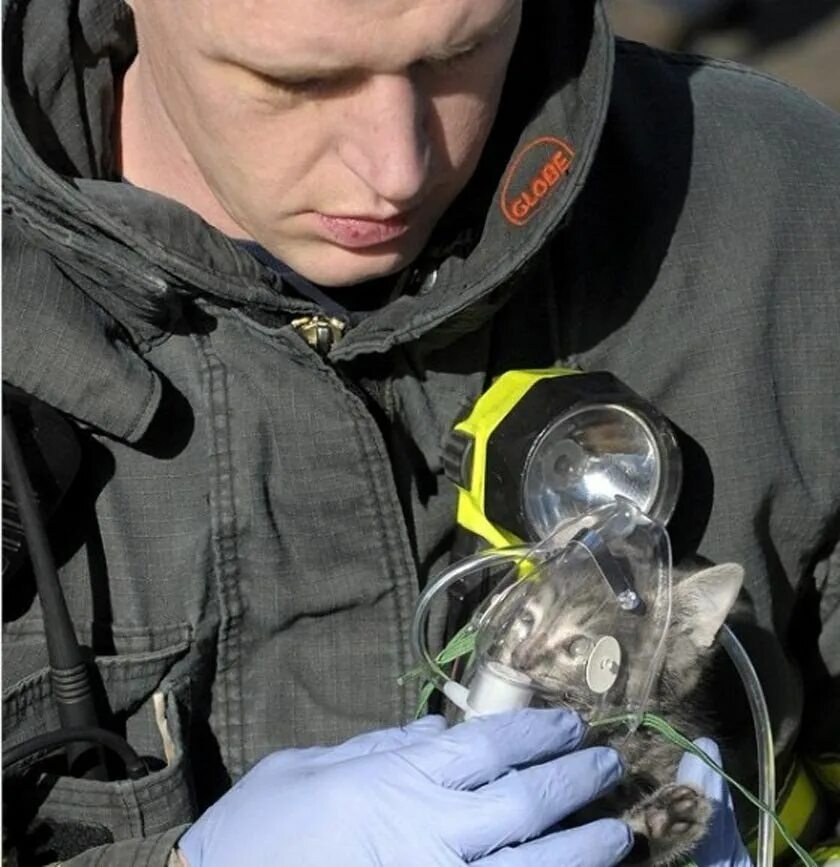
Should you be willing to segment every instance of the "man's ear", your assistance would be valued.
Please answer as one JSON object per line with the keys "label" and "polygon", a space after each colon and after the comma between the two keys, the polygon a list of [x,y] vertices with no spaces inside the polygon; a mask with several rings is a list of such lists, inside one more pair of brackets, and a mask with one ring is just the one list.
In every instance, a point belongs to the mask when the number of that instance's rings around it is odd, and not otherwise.
{"label": "man's ear", "polygon": [[728,613],[734,604],[743,583],[744,571],[740,565],[733,563],[725,563],[704,568],[675,583],[672,592],[673,617],[679,633],[688,638],[699,648],[707,648],[711,646]]}

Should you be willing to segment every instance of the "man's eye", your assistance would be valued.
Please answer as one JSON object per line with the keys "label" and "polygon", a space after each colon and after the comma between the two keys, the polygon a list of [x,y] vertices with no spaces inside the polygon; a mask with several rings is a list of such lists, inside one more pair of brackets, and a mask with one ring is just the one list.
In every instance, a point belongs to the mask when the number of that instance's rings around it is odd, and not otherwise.
{"label": "man's eye", "polygon": [[423,61],[423,65],[433,70],[444,72],[455,69],[475,57],[479,52],[484,44],[479,44],[450,57],[442,58],[430,58],[429,60]]}
{"label": "man's eye", "polygon": [[332,79],[313,77],[301,79],[284,79],[257,71],[255,75],[261,82],[274,90],[296,95],[310,94],[337,87],[339,83]]}
{"label": "man's eye", "polygon": [[326,79],[318,78],[309,78],[296,81],[287,81],[280,79],[273,79],[272,82],[274,86],[290,93],[301,94],[312,93],[327,89],[330,85],[335,83]]}
{"label": "man's eye", "polygon": [[435,61],[434,64],[437,68],[445,70],[455,68],[466,62],[475,52],[473,49],[469,51],[460,53],[451,57]]}

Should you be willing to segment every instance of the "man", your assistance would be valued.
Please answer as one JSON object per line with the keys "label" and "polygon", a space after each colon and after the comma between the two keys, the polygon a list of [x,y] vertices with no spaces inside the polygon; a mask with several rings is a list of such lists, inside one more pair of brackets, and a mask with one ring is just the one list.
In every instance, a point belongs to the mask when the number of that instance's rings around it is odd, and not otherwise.
{"label": "man", "polygon": [[[838,121],[832,114],[774,82],[732,67],[615,44],[597,5],[529,0],[397,0],[237,3],[215,0],[67,1],[28,0],[5,8],[5,379],[77,420],[84,450],[81,504],[63,525],[62,583],[78,634],[95,655],[109,719],[157,768],[141,782],[53,779],[33,810],[80,863],[165,863],[191,821],[180,855],[191,864],[254,862],[447,863],[616,862],[630,845],[623,823],[584,827],[582,841],[541,832],[616,778],[616,757],[586,750],[555,759],[577,743],[575,724],[562,714],[482,720],[487,739],[440,731],[438,721],[346,739],[407,720],[416,697],[396,680],[409,667],[408,626],[419,587],[450,556],[455,492],[441,474],[441,440],[465,408],[503,370],[558,365],[610,370],[656,404],[686,433],[686,499],[671,528],[676,549],[744,563],[780,750],[790,752],[802,719],[798,674],[783,650],[792,624],[809,621],[801,652],[813,654],[812,675],[837,676],[836,533],[840,502],[840,457],[831,444],[839,413],[835,395]],[[38,605],[16,606],[4,652],[6,738],[19,742],[55,726]],[[523,797],[496,788],[505,827],[469,824],[487,809],[485,785],[524,764],[538,769]],[[291,752],[283,748],[347,741],[324,752]],[[566,798],[547,786],[562,766]]]}

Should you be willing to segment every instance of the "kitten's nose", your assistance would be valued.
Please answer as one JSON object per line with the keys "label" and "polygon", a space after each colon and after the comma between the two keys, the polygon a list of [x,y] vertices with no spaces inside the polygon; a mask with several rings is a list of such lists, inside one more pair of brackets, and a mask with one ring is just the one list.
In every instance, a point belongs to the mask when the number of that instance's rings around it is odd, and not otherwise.
{"label": "kitten's nose", "polygon": [[544,640],[538,638],[534,639],[528,638],[522,641],[513,651],[511,657],[513,667],[526,674],[532,671],[540,661],[540,657],[546,655],[543,653],[544,645]]}

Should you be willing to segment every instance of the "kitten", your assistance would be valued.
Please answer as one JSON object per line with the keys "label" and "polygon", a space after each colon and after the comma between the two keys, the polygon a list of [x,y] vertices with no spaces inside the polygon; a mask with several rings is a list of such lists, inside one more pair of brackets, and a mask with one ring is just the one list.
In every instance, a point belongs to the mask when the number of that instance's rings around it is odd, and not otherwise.
{"label": "kitten", "polygon": [[[621,815],[634,831],[643,864],[667,865],[689,853],[705,832],[713,808],[699,789],[674,782],[682,750],[658,733],[641,727],[630,737],[622,727],[611,729],[591,728],[588,743],[613,746],[622,754],[626,769],[625,779],[601,806]],[[498,660],[530,675],[552,698],[547,703],[579,710],[585,717],[594,699],[580,673],[597,639],[616,633],[616,609],[605,603],[603,592],[581,593],[579,586],[564,599],[554,583],[546,582],[522,608],[508,631]],[[646,709],[661,716],[689,738],[712,734],[704,717],[699,685],[712,660],[716,636],[742,587],[743,569],[734,563],[674,571],[671,622],[666,636],[665,657]],[[647,629],[623,629],[620,641],[624,661],[638,653],[651,655],[654,642]],[[622,664],[619,676],[607,695],[611,706],[621,706],[623,696],[634,693],[640,673],[628,674],[628,665]],[[620,613],[627,623],[632,614]]]}

